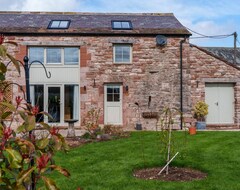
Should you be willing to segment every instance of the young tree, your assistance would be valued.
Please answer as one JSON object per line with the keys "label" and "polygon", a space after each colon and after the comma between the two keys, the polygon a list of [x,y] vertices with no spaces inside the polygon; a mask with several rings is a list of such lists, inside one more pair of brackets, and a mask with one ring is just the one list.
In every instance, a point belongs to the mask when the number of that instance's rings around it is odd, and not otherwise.
{"label": "young tree", "polygon": [[[172,133],[174,128],[173,128],[176,123],[174,119],[175,118],[180,118],[182,113],[176,109],[170,108],[165,108],[163,112],[161,113],[159,118],[160,122],[160,128],[161,132],[160,137],[163,150],[162,152],[166,155],[166,163],[165,165],[159,173],[158,175],[159,175],[165,170],[167,175],[168,173],[169,175],[169,166],[170,164],[179,153],[181,148],[179,147],[184,145],[186,138],[184,138],[181,143],[179,140],[178,143],[176,138]],[[185,137],[186,137],[186,130],[184,133]],[[184,121],[183,124],[185,125]]]}

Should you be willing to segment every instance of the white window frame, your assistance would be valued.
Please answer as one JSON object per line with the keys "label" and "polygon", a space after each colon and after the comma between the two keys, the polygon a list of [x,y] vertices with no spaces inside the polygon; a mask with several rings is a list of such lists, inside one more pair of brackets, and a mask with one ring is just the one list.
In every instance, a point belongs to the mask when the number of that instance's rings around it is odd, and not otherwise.
{"label": "white window frame", "polygon": [[[131,64],[132,62],[132,44],[113,44],[113,60],[114,64]],[[122,61],[120,62],[116,61],[115,48],[118,46],[129,47],[129,61],[126,62]]]}
{"label": "white window frame", "polygon": [[[74,46],[68,46],[64,47],[56,46],[29,46],[28,49],[28,54],[30,57],[30,48],[42,48],[44,49],[43,54],[43,58],[44,62],[43,63],[44,65],[57,66],[68,66],[72,67],[76,66],[80,66],[80,47]],[[77,48],[78,50],[78,60],[77,64],[65,64],[65,59],[64,55],[65,57],[64,49],[66,48]],[[52,48],[59,48],[61,52],[61,62],[59,63],[47,63],[47,49],[51,49]],[[40,64],[36,62],[36,63],[33,62],[33,64],[34,66]],[[34,61],[36,60],[32,60]]]}

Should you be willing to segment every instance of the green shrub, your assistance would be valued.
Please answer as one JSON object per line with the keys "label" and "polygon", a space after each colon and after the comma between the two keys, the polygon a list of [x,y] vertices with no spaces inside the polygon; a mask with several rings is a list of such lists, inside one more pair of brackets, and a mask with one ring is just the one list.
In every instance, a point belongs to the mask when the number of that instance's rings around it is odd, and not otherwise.
{"label": "green shrub", "polygon": [[[59,166],[54,164],[54,158],[55,152],[62,150],[67,150],[67,145],[63,137],[58,132],[60,131],[56,127],[52,127],[45,123],[36,123],[36,117],[39,114],[43,114],[50,118],[51,116],[44,112],[39,112],[39,108],[37,105],[33,106],[23,99],[26,98],[18,96],[15,98],[15,102],[9,102],[5,96],[5,91],[8,85],[16,85],[21,86],[16,83],[6,83],[5,76],[8,69],[4,62],[7,61],[14,64],[17,70],[20,71],[21,64],[10,55],[7,53],[7,49],[3,44],[3,37],[0,35],[0,102],[0,106],[2,111],[0,115],[0,189],[8,190],[12,189],[17,190],[35,190],[36,185],[41,181],[44,182],[46,189],[58,189],[55,183],[56,182],[49,177],[49,173],[56,171],[66,176],[70,175],[68,171]],[[39,135],[35,133],[36,126],[41,126],[47,133]],[[13,124],[17,119],[18,121],[15,132],[12,128]]]}
{"label": "green shrub", "polygon": [[199,101],[195,104],[194,109],[194,117],[199,121],[204,121],[205,119],[205,117],[208,113],[208,104],[207,104],[203,101]]}

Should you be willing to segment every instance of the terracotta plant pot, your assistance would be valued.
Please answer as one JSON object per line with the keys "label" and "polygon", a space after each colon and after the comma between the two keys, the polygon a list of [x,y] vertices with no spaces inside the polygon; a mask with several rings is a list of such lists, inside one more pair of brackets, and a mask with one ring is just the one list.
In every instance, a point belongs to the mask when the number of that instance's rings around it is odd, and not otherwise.
{"label": "terracotta plant pot", "polygon": [[196,127],[189,127],[189,134],[191,135],[195,135],[196,133]]}

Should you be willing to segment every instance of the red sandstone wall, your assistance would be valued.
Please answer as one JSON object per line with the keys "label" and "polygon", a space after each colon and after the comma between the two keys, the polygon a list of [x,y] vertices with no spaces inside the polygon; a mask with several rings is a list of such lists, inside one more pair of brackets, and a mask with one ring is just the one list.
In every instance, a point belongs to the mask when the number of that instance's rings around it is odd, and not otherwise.
{"label": "red sandstone wall", "polygon": [[[17,37],[11,38],[20,45],[10,50],[18,59],[22,60],[27,51],[26,47],[29,45],[52,45],[61,46],[65,44],[67,46],[76,46],[79,42],[80,50],[80,91],[81,95],[80,99],[81,115],[81,122],[92,105],[103,109],[104,103],[103,84],[111,82],[121,82],[123,87],[128,86],[129,92],[123,91],[123,127],[126,129],[134,129],[137,119],[136,107],[133,103],[138,102],[141,107],[141,111],[160,111],[166,106],[180,107],[180,101],[179,92],[180,86],[179,71],[179,43],[182,38],[168,38],[168,42],[167,46],[163,47],[156,46],[155,37],[30,37],[27,36],[23,37]],[[113,64],[113,43],[120,43],[132,43],[133,51],[133,63],[127,65],[123,64],[119,65]],[[192,57],[187,57],[188,53],[188,45],[184,45],[183,59],[184,67],[184,110],[187,114],[191,109],[191,99],[190,93],[192,80],[190,80],[190,66],[187,61]],[[142,119],[141,120],[144,129],[155,129],[156,125],[156,119]],[[13,80],[19,82],[24,86],[24,71],[21,76],[19,78],[13,70],[8,77]],[[152,96],[152,101],[150,107],[148,107],[148,97]],[[99,122],[103,124],[103,110]],[[86,91],[84,88],[86,85]],[[95,87],[94,85],[95,78]]]}
{"label": "red sandstone wall", "polygon": [[235,117],[239,117],[240,109],[240,69],[232,66],[221,60],[216,58],[209,54],[195,47],[189,47],[188,56],[187,54],[188,59],[188,63],[190,67],[191,81],[190,79],[191,87],[191,100],[193,105],[199,100],[205,100],[205,83],[208,82],[231,83],[235,84],[234,88],[235,98]]}

